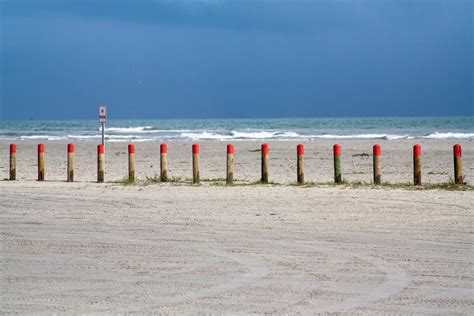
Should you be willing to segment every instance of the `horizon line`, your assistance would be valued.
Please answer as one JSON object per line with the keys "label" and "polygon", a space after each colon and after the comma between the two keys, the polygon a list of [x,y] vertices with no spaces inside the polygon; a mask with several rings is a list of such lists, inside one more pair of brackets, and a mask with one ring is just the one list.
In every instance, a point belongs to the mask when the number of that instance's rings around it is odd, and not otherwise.
{"label": "horizon line", "polygon": [[[474,118],[474,114],[469,115],[404,115],[382,116],[308,116],[310,117],[293,116],[257,117],[225,117],[203,118],[108,118],[107,121],[126,121],[130,120],[147,121],[159,120],[162,121],[185,120],[191,120],[196,121],[201,120],[205,121],[218,120],[256,120],[293,119],[375,119],[398,118],[467,118],[471,117]],[[36,119],[32,118],[28,119],[0,119],[0,122],[9,122],[13,121],[20,122],[40,121],[47,122],[70,121],[89,121],[98,120],[98,116],[94,118],[86,118],[74,119],[70,118],[64,119]]]}

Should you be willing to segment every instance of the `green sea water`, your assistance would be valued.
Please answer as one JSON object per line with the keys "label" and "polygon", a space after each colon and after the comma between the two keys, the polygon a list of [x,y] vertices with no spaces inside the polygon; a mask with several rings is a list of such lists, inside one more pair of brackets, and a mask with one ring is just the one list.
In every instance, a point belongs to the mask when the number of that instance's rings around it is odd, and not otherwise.
{"label": "green sea water", "polygon": [[[418,117],[374,118],[288,118],[254,119],[162,120],[109,120],[106,125],[106,139],[114,142],[183,140],[187,141],[212,140],[220,141],[241,140],[305,140],[328,139],[416,139],[420,138],[433,139],[474,139],[474,115],[465,117]],[[56,140],[73,139],[97,141],[101,137],[99,121],[91,120],[89,121],[0,121],[0,139],[19,140],[35,139]]]}

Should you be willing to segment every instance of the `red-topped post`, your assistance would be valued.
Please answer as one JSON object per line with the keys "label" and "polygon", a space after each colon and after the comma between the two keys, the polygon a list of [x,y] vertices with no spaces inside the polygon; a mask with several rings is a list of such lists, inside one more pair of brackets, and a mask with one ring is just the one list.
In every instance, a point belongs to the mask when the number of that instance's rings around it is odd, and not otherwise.
{"label": "red-topped post", "polygon": [[261,147],[261,182],[264,183],[268,183],[268,177],[269,179],[268,170],[268,156],[269,148],[268,144],[262,144]]}
{"label": "red-topped post", "polygon": [[67,161],[67,182],[73,182],[74,180],[74,150],[75,152],[74,144],[68,144],[67,147],[67,154],[68,152]]}
{"label": "red-topped post", "polygon": [[299,185],[303,185],[304,183],[304,145],[302,144],[298,144],[297,147],[297,182]]}
{"label": "red-topped post", "polygon": [[228,144],[227,147],[227,162],[226,179],[226,183],[229,185],[233,184],[234,163],[234,147],[232,144]]}
{"label": "red-topped post", "polygon": [[194,184],[198,184],[200,182],[199,163],[199,146],[198,144],[194,144],[192,145],[193,169],[193,182]]}
{"label": "red-topped post", "polygon": [[167,170],[167,145],[165,144],[161,144],[160,147],[160,179],[162,182],[166,182],[168,181]]}
{"label": "red-topped post", "polygon": [[129,144],[128,147],[128,155],[129,175],[129,181],[134,182],[135,180],[135,149],[134,144]]}
{"label": "red-topped post", "polygon": [[413,152],[414,170],[414,185],[418,186],[422,184],[421,162],[421,147],[419,144],[415,144],[413,148]]}
{"label": "red-topped post", "polygon": [[454,166],[454,173],[455,183],[458,184],[463,184],[462,167],[462,160],[461,156],[462,156],[461,150],[462,152],[461,145],[457,144],[453,146]]}
{"label": "red-topped post", "polygon": [[373,178],[374,184],[380,185],[381,183],[382,176],[381,163],[381,145],[377,144],[373,146],[373,174],[374,180]]}
{"label": "red-topped post", "polygon": [[334,177],[335,183],[342,183],[341,161],[340,159],[341,153],[341,147],[339,144],[335,144],[333,147],[334,163]]}
{"label": "red-topped post", "polygon": [[45,169],[44,152],[45,148],[44,144],[39,144],[38,147],[38,181],[44,181],[45,179]]}
{"label": "red-topped post", "polygon": [[16,180],[16,154],[17,148],[16,144],[10,144],[10,163],[9,176],[9,180]]}
{"label": "red-topped post", "polygon": [[101,144],[97,146],[98,161],[97,159],[98,170],[97,181],[99,183],[103,183],[105,178],[105,159],[104,155],[105,155],[104,145]]}

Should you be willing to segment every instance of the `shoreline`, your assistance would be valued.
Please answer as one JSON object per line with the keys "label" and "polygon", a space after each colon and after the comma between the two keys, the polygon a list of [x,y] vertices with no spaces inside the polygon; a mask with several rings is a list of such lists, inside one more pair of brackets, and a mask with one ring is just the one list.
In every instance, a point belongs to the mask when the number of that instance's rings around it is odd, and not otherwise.
{"label": "shoreline", "polygon": [[[404,139],[410,140],[433,139],[449,140],[453,141],[462,140],[474,140],[474,116],[455,117],[353,118],[293,118],[255,119],[238,119],[178,120],[109,120],[106,125],[105,135],[113,142],[124,142],[133,141],[138,142],[179,140],[180,141],[227,141],[231,142],[250,141],[294,141],[345,140],[365,139],[374,141]],[[37,141],[49,141],[62,140],[72,142],[85,140],[100,141],[101,137],[101,128],[94,119],[84,121],[33,121],[11,122],[0,121],[0,138],[9,141],[17,141],[21,139]]]}

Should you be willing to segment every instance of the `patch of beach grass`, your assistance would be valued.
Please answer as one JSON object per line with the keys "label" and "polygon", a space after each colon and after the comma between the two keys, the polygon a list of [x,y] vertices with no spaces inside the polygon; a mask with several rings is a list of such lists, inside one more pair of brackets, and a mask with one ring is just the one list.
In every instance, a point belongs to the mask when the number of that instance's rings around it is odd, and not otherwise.
{"label": "patch of beach grass", "polygon": [[345,181],[342,183],[336,183],[332,181],[318,183],[314,182],[310,183],[305,183],[305,185],[298,185],[294,182],[289,185],[303,187],[335,187],[352,188],[359,189],[357,188],[380,189],[392,189],[415,190],[436,190],[459,191],[470,191],[474,190],[474,186],[469,185],[465,183],[461,185],[462,184],[456,184],[450,180],[449,182],[441,183],[426,183],[420,186],[415,186],[412,182],[398,183],[394,183],[384,182],[381,184],[374,184],[373,182],[359,181]]}
{"label": "patch of beach grass", "polygon": [[440,172],[436,171],[431,171],[426,174],[431,175],[447,175],[448,173],[444,171]]}
{"label": "patch of beach grass", "polygon": [[367,158],[371,156],[367,153],[355,153],[357,154],[353,154],[352,157],[356,157]]}
{"label": "patch of beach grass", "polygon": [[171,177],[169,177],[166,181],[166,182],[171,183],[180,183],[181,181],[181,177],[173,176]]}
{"label": "patch of beach grass", "polygon": [[120,180],[112,181],[112,183],[120,184],[126,186],[137,184],[137,183],[136,179],[131,179],[128,177],[124,177],[124,178]]}
{"label": "patch of beach grass", "polygon": [[177,176],[169,177],[165,180],[167,181],[162,181],[160,176],[155,174],[154,176],[150,177],[147,176],[145,180],[143,181],[143,185],[163,184],[169,183],[170,184],[174,185],[185,184],[181,181],[181,177],[175,177]]}
{"label": "patch of beach grass", "polygon": [[283,185],[283,184],[271,181],[265,182],[260,181],[262,180],[258,180],[250,182],[245,182],[243,181],[239,183],[234,183],[234,185],[239,186],[256,186],[260,185],[265,186],[269,185],[270,186],[279,186]]}
{"label": "patch of beach grass", "polygon": [[226,179],[224,178],[203,178],[205,179],[201,179],[200,182],[210,184],[208,185],[215,186],[222,186],[226,185]]}
{"label": "patch of beach grass", "polygon": [[425,183],[420,186],[416,186],[411,182],[394,183],[386,182],[379,184],[359,180],[355,181],[347,181],[344,177],[341,183],[337,183],[333,181],[321,182],[311,181],[307,181],[303,184],[300,184],[295,181],[284,183],[280,183],[272,181],[264,182],[260,180],[253,181],[237,180],[235,178],[233,184],[228,185],[225,178],[208,178],[200,179],[200,182],[196,184],[192,183],[192,178],[187,178],[183,180],[179,177],[169,177],[166,182],[161,181],[160,175],[156,175],[149,177],[142,181],[136,180],[132,180],[127,177],[120,180],[114,181],[111,183],[120,184],[125,186],[138,185],[146,186],[156,184],[168,184],[176,186],[188,185],[197,186],[205,185],[214,186],[241,186],[245,187],[258,186],[282,186],[306,188],[329,187],[335,187],[361,189],[361,188],[374,189],[392,189],[415,190],[436,190],[459,191],[474,191],[474,186],[470,185],[465,182],[465,177],[463,177],[462,184],[456,184],[453,178],[449,178],[447,182],[439,183]]}
{"label": "patch of beach grass", "polygon": [[155,174],[155,175],[151,177],[147,176],[145,180],[143,181],[143,185],[147,186],[148,185],[158,184],[162,182],[160,176],[159,176]]}

